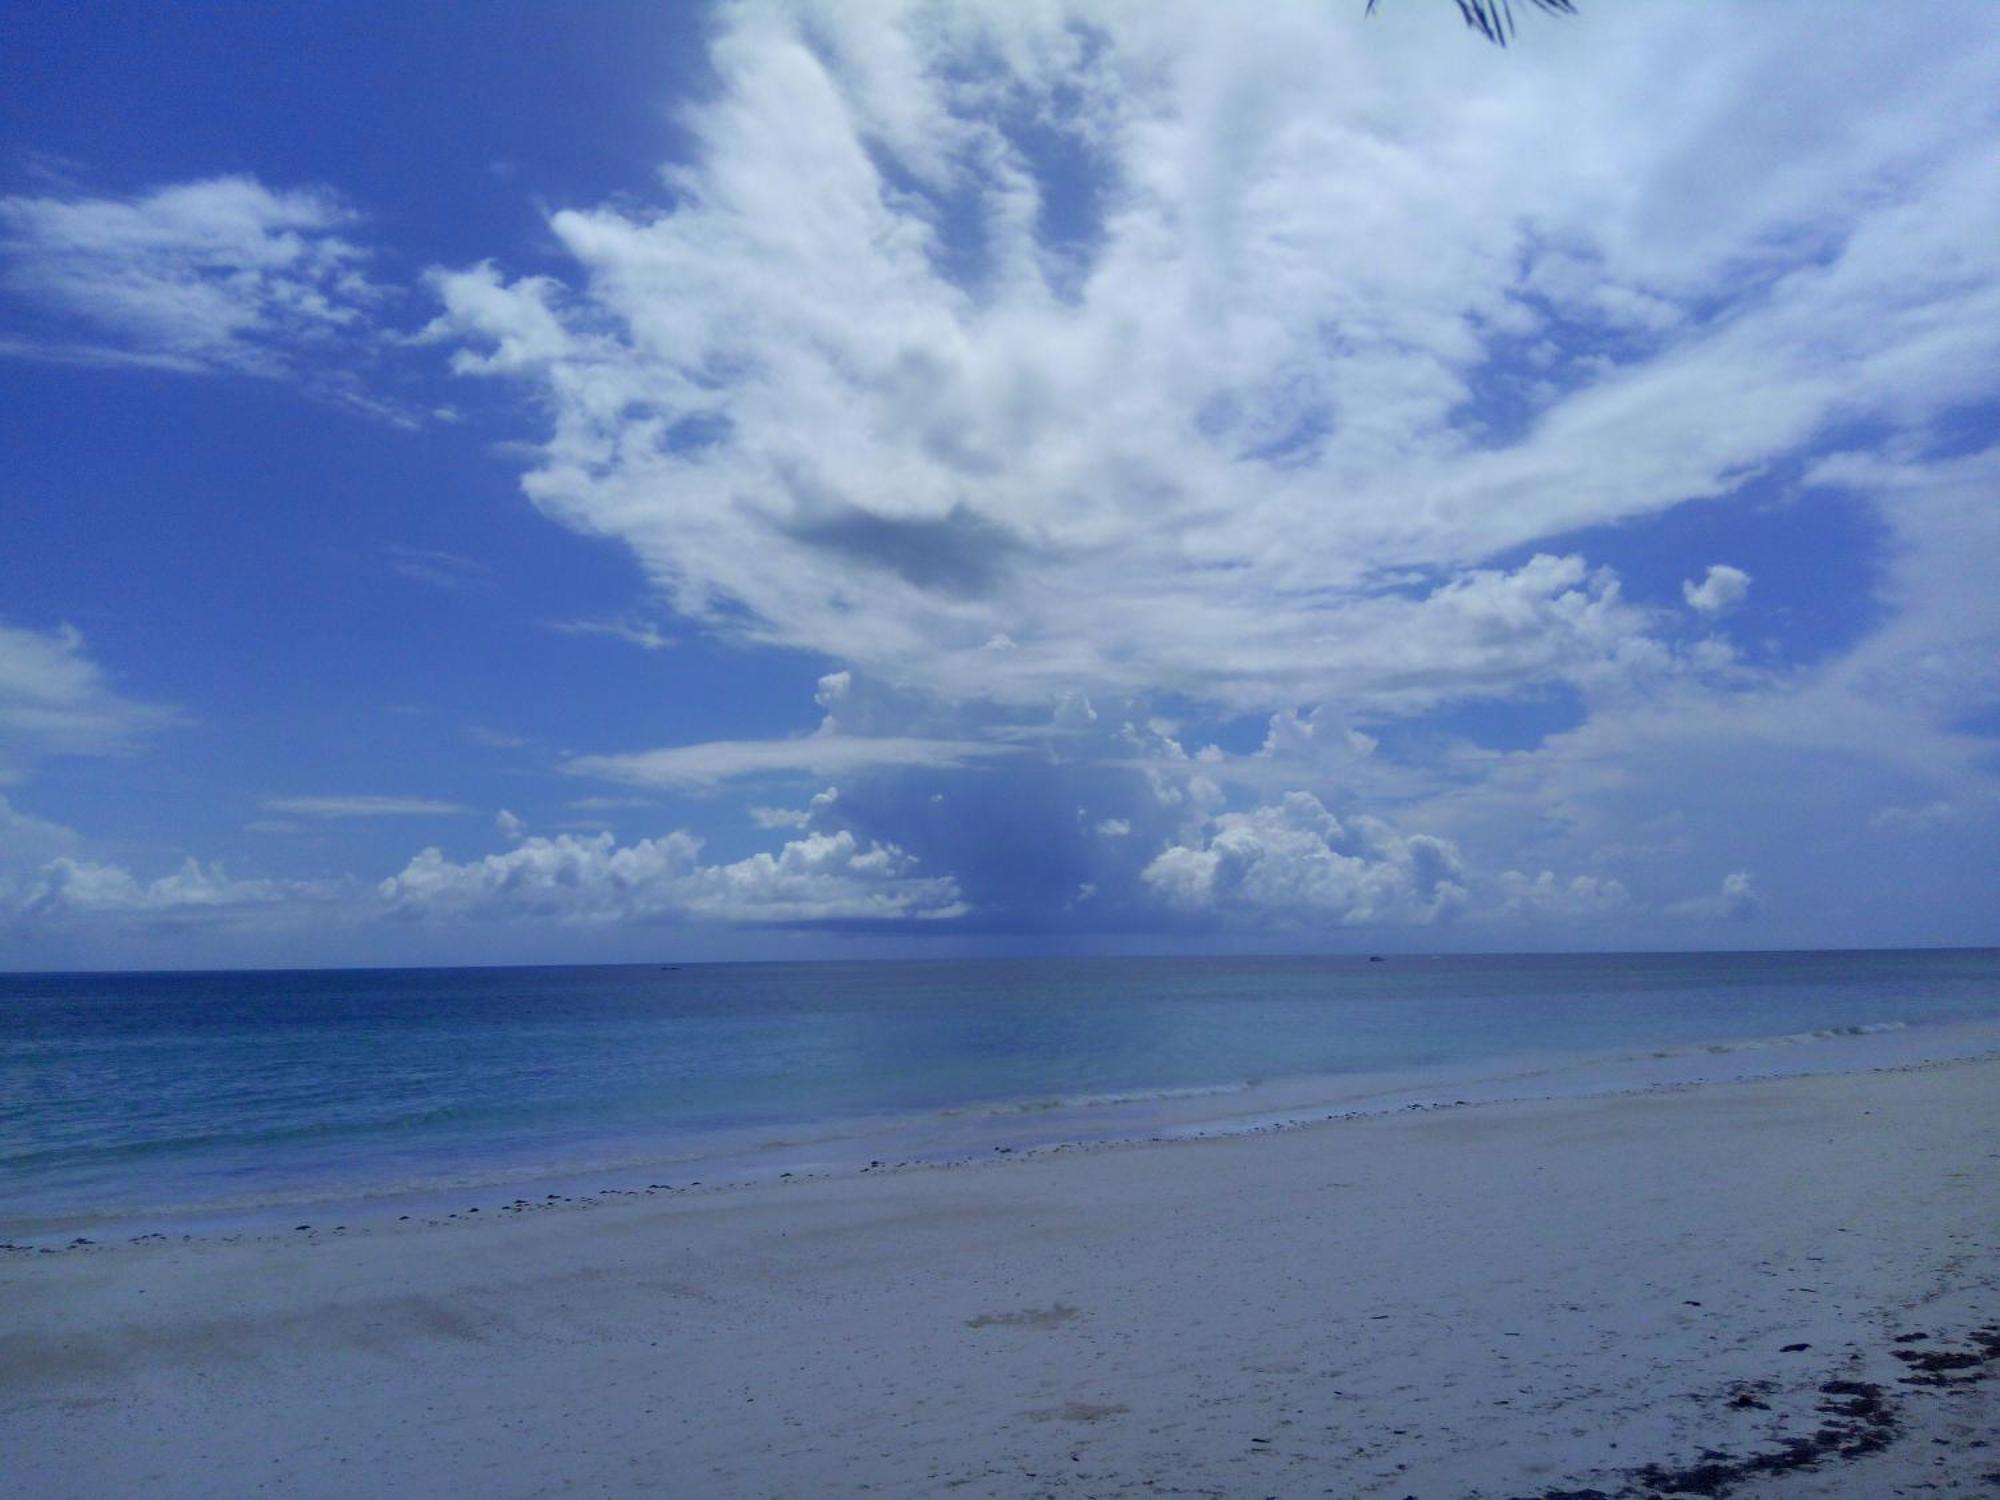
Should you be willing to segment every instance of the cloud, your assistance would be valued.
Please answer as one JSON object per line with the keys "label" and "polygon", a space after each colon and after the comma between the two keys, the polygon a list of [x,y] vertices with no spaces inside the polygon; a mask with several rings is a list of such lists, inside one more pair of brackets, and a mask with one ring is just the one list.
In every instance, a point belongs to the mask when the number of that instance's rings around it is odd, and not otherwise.
{"label": "cloud", "polygon": [[1984,756],[1985,744],[1949,728],[1972,711],[2000,707],[2000,592],[1991,587],[1996,559],[2000,559],[2000,509],[1991,500],[2000,484],[2000,444],[1932,462],[1854,451],[1819,460],[1808,473],[1808,483],[1866,496],[1876,505],[1891,534],[1877,600],[1888,616],[1880,628],[1835,662],[1813,684],[1814,692],[1797,713],[1798,732],[1840,735],[1887,757],[1959,777]]}
{"label": "cloud", "polygon": [[525,748],[534,743],[529,737],[483,725],[468,725],[465,732],[468,739],[486,748],[498,750],[513,750]]}
{"label": "cloud", "polygon": [[0,901],[4,901],[16,877],[30,872],[60,856],[70,855],[80,842],[75,832],[64,826],[21,811],[13,806],[7,797],[0,795]]}
{"label": "cloud", "polygon": [[1953,827],[1963,821],[1963,814],[1951,803],[1942,799],[1916,806],[1892,805],[1878,809],[1870,818],[1870,827],[1890,833],[1912,835],[1932,832]]}
{"label": "cloud", "polygon": [[35,763],[49,756],[68,754],[102,755],[129,752],[149,733],[177,722],[179,714],[171,708],[132,701],[118,695],[88,651],[82,633],[66,624],[46,632],[0,624],[0,783],[18,779]]}
{"label": "cloud", "polygon": [[1727,564],[1710,565],[1702,582],[1698,585],[1690,580],[1684,580],[1681,587],[1688,606],[1705,615],[1717,615],[1732,609],[1746,597],[1752,580],[1748,573]]}
{"label": "cloud", "polygon": [[892,845],[859,843],[851,832],[842,831],[789,841],[775,854],[761,852],[729,864],[703,864],[699,839],[681,831],[619,847],[610,833],[525,838],[507,852],[462,863],[451,862],[436,848],[427,848],[379,888],[382,899],[400,914],[438,919],[543,917],[574,923],[677,921],[770,924],[951,919],[966,911],[951,877],[919,875],[911,857]]}
{"label": "cloud", "polygon": [[[1728,7],[1608,7],[1505,60],[1438,44],[1428,6],[1274,8],[1248,27],[1201,3],[789,6],[750,0],[716,12],[708,80],[658,192],[549,214],[550,258],[431,272],[437,311],[420,341],[467,380],[510,381],[545,420],[523,487],[555,522],[629,547],[663,609],[550,622],[653,650],[688,630],[825,658],[817,733],[569,757],[562,771],[668,794],[759,778],[840,778],[839,805],[748,807],[847,908],[852,859],[890,848],[942,872],[976,923],[1225,924],[1287,932],[1458,917],[1580,933],[1754,914],[1764,883],[1785,894],[1770,918],[1847,929],[1825,895],[1874,856],[1926,854],[1879,835],[1940,829],[1992,806],[1992,740],[1966,728],[2000,705],[2000,448],[1974,451],[2000,370],[2000,162],[1990,105],[2000,40],[1976,4],[1864,9],[1827,28],[1806,0]],[[116,199],[57,194],[5,201],[5,287],[25,316],[0,337],[14,355],[300,379],[361,361],[385,307],[343,200],[232,179]],[[398,908],[657,920],[735,909],[767,876],[656,841],[531,838],[523,826],[499,865],[419,856]],[[132,704],[59,732],[9,722],[7,642],[0,638],[0,778],[54,747],[112,749],[143,737]],[[1798,604],[1835,528],[1757,532],[1775,501],[1806,517],[1835,490],[1862,516],[1848,589]],[[438,587],[488,587],[491,571],[457,555],[404,549],[389,566]],[[1756,566],[1758,630],[1717,631],[1752,580],[1720,555]]]}
{"label": "cloud", "polygon": [[1670,916],[1706,920],[1746,921],[1759,915],[1763,909],[1763,899],[1755,889],[1750,872],[1741,870],[1726,874],[1718,890],[1711,894],[1686,899],[1669,905],[1666,909]]}
{"label": "cloud", "polygon": [[473,810],[463,804],[435,799],[372,795],[339,795],[335,796],[297,796],[264,798],[263,809],[276,813],[325,819],[359,819],[385,817],[448,816],[469,814]]}
{"label": "cloud", "polygon": [[736,7],[715,28],[713,94],[684,119],[696,147],[659,202],[561,209],[548,228],[570,262],[564,276],[511,277],[491,262],[434,277],[442,309],[429,331],[464,375],[521,381],[545,403],[553,425],[524,487],[561,523],[626,542],[679,613],[725,636],[831,653],[860,672],[953,702],[1165,694],[1260,714],[1336,699],[1348,715],[1392,715],[1558,683],[1610,695],[1717,668],[1576,551],[1511,561],[1550,539],[1720,496],[1844,423],[1915,432],[2000,379],[2000,173],[1984,114],[1999,47],[1973,7],[1815,27],[1807,8],[1611,8],[1586,27],[1553,28],[1503,67],[1386,15],[1365,26],[1337,8],[1290,8],[1246,28],[1211,6]]}
{"label": "cloud", "polygon": [[1499,878],[1498,916],[1571,920],[1593,918],[1628,908],[1631,898],[1625,886],[1615,878],[1580,874],[1563,883],[1552,871],[1545,869],[1532,878],[1516,870],[1506,870]]}
{"label": "cloud", "polygon": [[867,736],[832,733],[787,740],[714,741],[631,753],[580,755],[564,763],[563,769],[570,774],[642,786],[665,788],[703,788],[742,778],[791,774],[834,778],[874,768],[956,768],[978,759],[1009,753],[1009,747],[976,741],[895,736]]}
{"label": "cloud", "polygon": [[1761,897],[1754,891],[1750,874],[1746,871],[1736,871],[1724,877],[1720,894],[1721,909],[1724,915],[1734,918],[1746,918],[1755,914],[1762,905]]}
{"label": "cloud", "polygon": [[448,591],[486,590],[496,586],[492,569],[483,562],[446,551],[392,545],[388,549],[388,567],[404,578]]}
{"label": "cloud", "polygon": [[1144,868],[1141,879],[1164,903],[1190,913],[1215,913],[1262,925],[1333,921],[1346,925],[1431,923],[1456,911],[1466,901],[1463,861],[1451,842],[1424,835],[1405,836],[1377,818],[1362,816],[1345,827],[1309,792],[1293,792],[1277,803],[1210,819],[1204,838],[1167,847]]}
{"label": "cloud", "polygon": [[652,623],[642,620],[622,620],[577,619],[547,622],[547,628],[562,634],[604,637],[623,641],[650,652],[672,647],[676,642]]}
{"label": "cloud", "polygon": [[287,905],[328,896],[333,888],[322,883],[231,879],[218,864],[204,865],[190,857],[174,873],[146,882],[134,877],[124,866],[65,857],[54,859],[16,889],[11,902],[16,915],[45,919],[114,918],[171,919],[232,914],[246,909]]}
{"label": "cloud", "polygon": [[346,236],[358,217],[338,196],[322,188],[272,189],[250,176],[229,176],[162,186],[127,198],[73,196],[0,198],[0,287],[42,318],[37,328],[8,336],[0,353],[62,362],[295,379],[326,398],[399,422],[410,421],[398,408],[367,396],[345,367],[364,357],[375,313],[387,294],[364,274],[368,253]]}

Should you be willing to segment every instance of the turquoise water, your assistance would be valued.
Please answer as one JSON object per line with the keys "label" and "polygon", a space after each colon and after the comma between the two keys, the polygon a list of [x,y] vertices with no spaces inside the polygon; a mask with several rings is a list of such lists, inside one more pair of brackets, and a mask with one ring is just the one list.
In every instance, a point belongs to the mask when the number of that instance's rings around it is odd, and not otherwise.
{"label": "turquoise water", "polygon": [[335,1199],[426,1187],[516,1183],[540,1176],[720,1160],[862,1165],[885,1138],[910,1155],[990,1149],[996,1131],[1036,1141],[1145,1130],[1167,1117],[1219,1117],[1245,1085],[1276,1080],[1464,1079],[1542,1059],[1644,1057],[1783,1038],[1790,1057],[1823,1040],[1899,1034],[1918,1056],[1926,1029],[2000,1019],[2000,950],[1946,952],[1515,957],[1071,960],[0,977],[0,1228],[131,1212]]}

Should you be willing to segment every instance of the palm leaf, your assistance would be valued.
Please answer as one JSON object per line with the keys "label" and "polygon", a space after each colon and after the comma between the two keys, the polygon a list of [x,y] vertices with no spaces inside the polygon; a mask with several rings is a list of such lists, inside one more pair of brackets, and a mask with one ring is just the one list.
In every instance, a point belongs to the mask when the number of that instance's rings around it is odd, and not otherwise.
{"label": "palm leaf", "polygon": [[[1497,45],[1506,46],[1514,31],[1512,0],[1454,0],[1466,25]],[[1575,14],[1574,0],[1525,0],[1535,8],[1551,14]],[[1367,0],[1366,13],[1374,13],[1379,0]]]}

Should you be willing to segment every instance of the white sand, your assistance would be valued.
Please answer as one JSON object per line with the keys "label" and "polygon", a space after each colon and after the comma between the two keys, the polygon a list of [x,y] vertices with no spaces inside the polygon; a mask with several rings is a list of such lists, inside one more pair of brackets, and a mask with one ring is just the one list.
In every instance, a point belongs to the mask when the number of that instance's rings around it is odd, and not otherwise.
{"label": "white sand", "polygon": [[1967,1335],[2000,1320],[2000,1062],[1901,1071],[1394,1115],[1255,1137],[1009,1157],[983,1164],[680,1194],[376,1231],[0,1255],[0,1490],[10,1495],[1124,1495],[1513,1497],[1588,1487],[1638,1497],[1637,1465],[1729,1464],[1817,1430],[1826,1380],[1878,1382],[1897,1433],[1880,1452],[1710,1490],[1756,1497],[1990,1494],[2000,1466],[2000,1361],[1964,1365],[1950,1387],[1910,1386],[1893,1350],[1975,1350]]}

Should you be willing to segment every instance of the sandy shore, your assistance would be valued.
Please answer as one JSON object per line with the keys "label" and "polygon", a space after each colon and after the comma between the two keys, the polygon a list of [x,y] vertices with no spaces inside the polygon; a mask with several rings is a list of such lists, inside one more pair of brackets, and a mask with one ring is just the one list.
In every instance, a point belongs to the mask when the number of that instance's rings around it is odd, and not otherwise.
{"label": "sandy shore", "polygon": [[1783,1497],[1990,1494],[2000,1482],[2000,1061],[1389,1115],[1251,1137],[1000,1157],[985,1163],[642,1197],[355,1231],[0,1255],[0,1491],[14,1495],[1143,1495],[1479,1497],[1693,1493]]}

